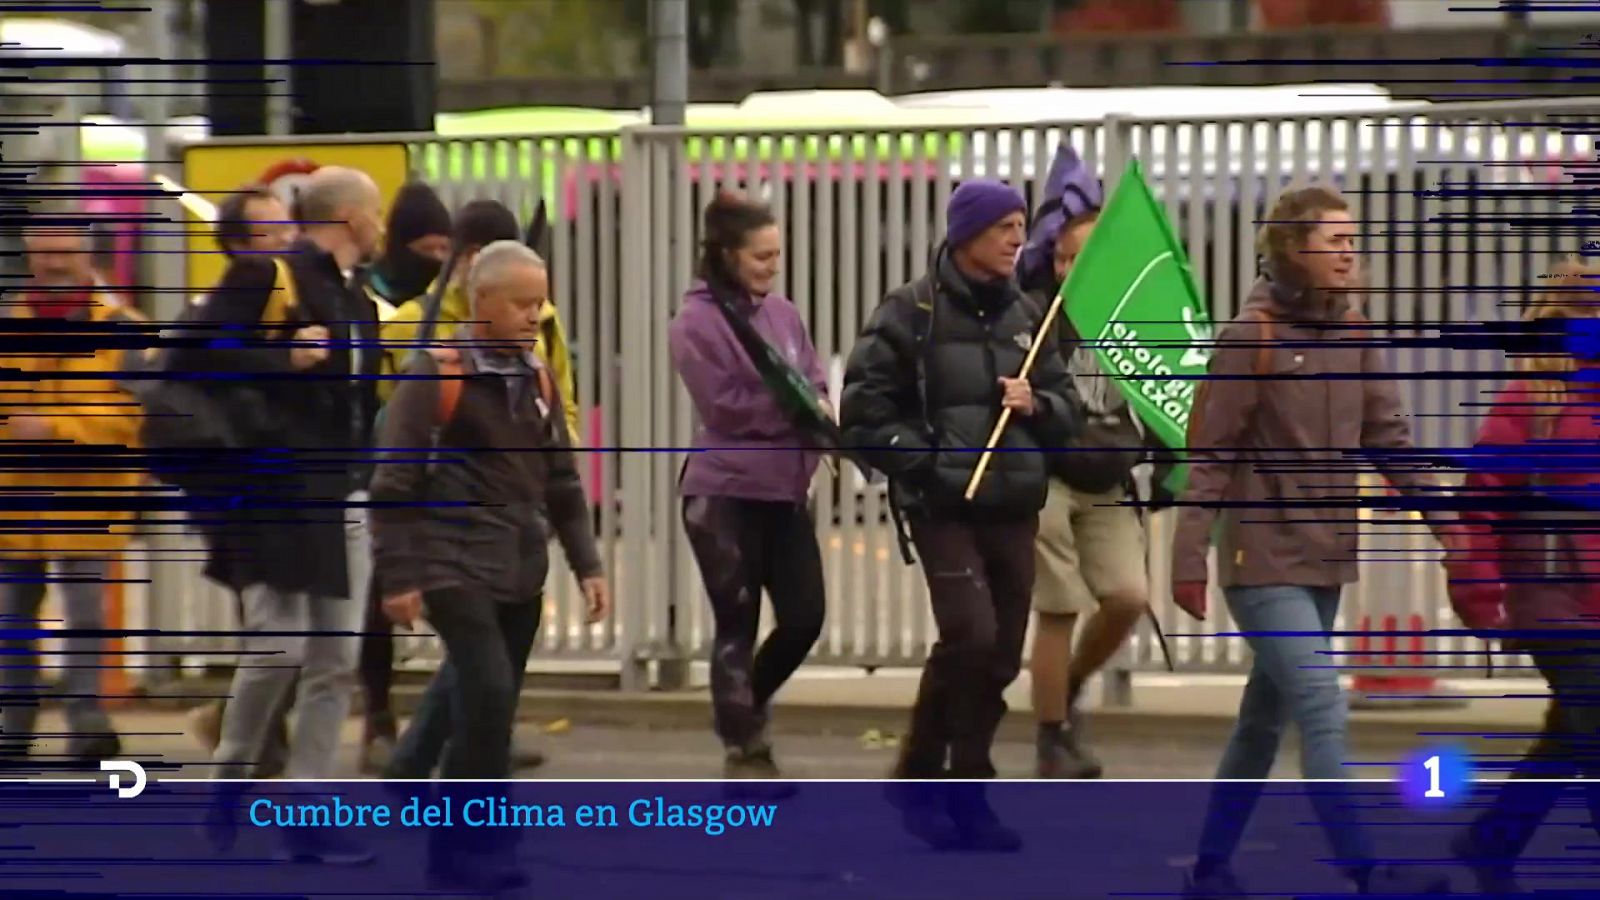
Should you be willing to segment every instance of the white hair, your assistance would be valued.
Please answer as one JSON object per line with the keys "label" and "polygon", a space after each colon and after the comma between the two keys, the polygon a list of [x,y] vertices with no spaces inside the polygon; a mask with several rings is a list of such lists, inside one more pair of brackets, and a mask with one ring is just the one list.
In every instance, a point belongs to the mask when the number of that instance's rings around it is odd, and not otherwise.
{"label": "white hair", "polygon": [[357,208],[374,199],[381,203],[381,194],[370,176],[359,170],[346,167],[326,166],[311,174],[299,196],[300,216],[308,226],[333,222],[348,209]]}
{"label": "white hair", "polygon": [[512,267],[523,266],[544,270],[548,267],[540,255],[520,242],[513,240],[501,240],[491,243],[478,252],[467,274],[466,288],[468,295],[475,303],[478,295],[486,286],[498,282]]}

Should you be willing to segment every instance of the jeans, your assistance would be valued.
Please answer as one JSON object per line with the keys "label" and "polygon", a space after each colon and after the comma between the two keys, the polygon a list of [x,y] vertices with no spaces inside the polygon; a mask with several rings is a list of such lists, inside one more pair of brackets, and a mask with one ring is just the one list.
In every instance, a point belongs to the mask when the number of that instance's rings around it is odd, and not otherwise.
{"label": "jeans", "polygon": [[[346,550],[350,579],[349,591],[344,597],[316,597],[303,593],[284,592],[260,583],[242,589],[242,655],[233,677],[231,697],[224,714],[221,739],[213,758],[218,778],[246,778],[264,752],[275,709],[300,674],[286,778],[319,779],[332,776],[342,727],[349,710],[371,569],[366,509],[353,507],[346,510]],[[364,495],[357,494],[351,501],[363,503]]]}
{"label": "jeans", "polygon": [[[711,683],[716,730],[726,748],[744,748],[761,738],[770,699],[804,661],[821,633],[825,611],[823,569],[813,521],[804,504],[701,496],[686,499],[682,518],[711,604],[715,625],[711,662]],[[776,625],[760,647],[756,649],[763,591],[770,597]]]}
{"label": "jeans", "polygon": [[[1330,654],[1330,638],[1340,599],[1339,587],[1265,586],[1226,589],[1228,607],[1255,656],[1241,700],[1238,719],[1217,771],[1217,780],[1249,780],[1253,783],[1216,785],[1211,798],[1200,843],[1201,858],[1227,860],[1236,848],[1275,760],[1285,724],[1292,719],[1300,734],[1302,778],[1320,780],[1345,779],[1347,702]],[[1373,857],[1364,829],[1354,820],[1340,785],[1317,784],[1305,786],[1334,850],[1346,867],[1362,866]]]}
{"label": "jeans", "polygon": [[511,777],[510,746],[522,676],[538,629],[542,605],[538,597],[526,602],[503,603],[470,591],[452,588],[426,592],[423,598],[428,617],[444,643],[455,674],[448,712],[451,729],[441,768],[441,777],[448,779],[503,779]]}
{"label": "jeans", "polygon": [[[107,739],[114,729],[98,699],[103,638],[82,634],[64,638],[65,662],[55,692],[61,696],[68,728],[72,735],[67,752],[78,755],[93,745],[96,738]],[[0,678],[4,702],[0,702],[0,736],[18,756],[26,745],[10,742],[32,740],[42,694],[39,690],[38,640],[4,641],[3,673]],[[104,630],[103,592],[107,566],[104,559],[63,557],[54,562],[65,628],[74,631]],[[0,573],[6,581],[0,585],[0,609],[9,627],[26,630],[39,628],[39,613],[50,577],[46,560],[8,560],[0,564]]]}
{"label": "jeans", "polygon": [[428,779],[444,754],[452,730],[452,704],[458,676],[451,658],[447,656],[427,687],[412,718],[399,737],[386,777],[401,779]]}

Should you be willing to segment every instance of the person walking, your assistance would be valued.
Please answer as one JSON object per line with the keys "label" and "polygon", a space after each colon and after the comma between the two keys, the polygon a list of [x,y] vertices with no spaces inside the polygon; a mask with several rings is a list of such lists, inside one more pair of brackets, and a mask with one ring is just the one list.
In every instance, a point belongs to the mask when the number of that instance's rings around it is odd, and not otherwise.
{"label": "person walking", "polygon": [[[474,322],[457,333],[453,342],[418,358],[391,400],[383,425],[382,446],[408,449],[382,452],[372,489],[377,506],[375,567],[390,619],[407,628],[424,615],[443,640],[455,673],[450,712],[451,732],[441,774],[446,779],[502,780],[511,776],[510,743],[521,681],[539,624],[549,563],[547,545],[553,530],[579,580],[591,625],[609,612],[609,592],[595,544],[587,500],[563,420],[562,399],[547,368],[532,351],[538,338],[541,307],[548,302],[549,282],[544,260],[517,241],[490,243],[475,259],[466,281]],[[504,836],[435,831],[429,870],[437,881],[472,888],[497,888],[523,880],[503,863]],[[427,459],[418,459],[417,447],[435,447]]]}
{"label": "person walking", "polygon": [[[806,658],[821,633],[826,605],[821,555],[807,498],[821,456],[803,430],[790,419],[725,316],[742,316],[809,384],[826,405],[827,384],[807,329],[792,303],[774,290],[783,242],[770,209],[725,193],[706,207],[698,280],[690,287],[669,329],[672,363],[693,401],[701,425],[680,479],[683,523],[711,604],[715,625],[711,657],[712,696],[716,731],[725,748],[724,778],[767,779],[779,777],[768,730],[771,699]],[[770,597],[776,626],[756,650],[763,591]]]}
{"label": "person walking", "polygon": [[[24,373],[28,396],[4,418],[3,435],[13,453],[63,454],[58,442],[69,441],[82,461],[63,470],[12,464],[0,472],[0,484],[9,496],[62,496],[66,491],[86,502],[34,511],[19,508],[3,515],[9,527],[0,528],[1,611],[16,633],[36,630],[47,587],[55,585],[63,609],[65,658],[57,685],[68,729],[66,761],[73,764],[120,756],[123,743],[100,702],[105,592],[110,567],[130,540],[142,472],[128,465],[127,451],[137,446],[139,417],[130,408],[131,398],[116,382],[124,354],[104,338],[107,329],[144,320],[135,308],[104,285],[94,272],[88,230],[69,227],[23,233],[29,278],[19,301],[4,307],[14,335],[25,329],[34,352],[7,353],[9,365]],[[50,696],[39,689],[38,639],[27,635],[0,642],[7,655],[0,681],[0,760],[9,765],[28,765],[40,702]],[[98,330],[107,346],[84,348],[85,336]]]}
{"label": "person walking", "polygon": [[[1357,578],[1357,509],[1345,500],[1358,493],[1357,471],[1348,464],[1350,451],[1404,452],[1413,445],[1394,382],[1387,375],[1381,348],[1360,342],[1364,324],[1349,295],[1358,283],[1354,224],[1348,201],[1330,188],[1314,186],[1287,192],[1275,201],[1257,240],[1264,271],[1235,320],[1223,328],[1191,413],[1188,438],[1190,471],[1173,544],[1172,595],[1175,603],[1198,620],[1206,615],[1207,555],[1214,526],[1220,525],[1216,572],[1230,611],[1254,654],[1237,721],[1218,768],[1217,780],[1245,782],[1216,786],[1205,818],[1197,864],[1186,876],[1188,898],[1236,898],[1244,893],[1229,864],[1277,754],[1284,722],[1293,721],[1300,733],[1302,777],[1335,781],[1346,777],[1346,697],[1327,659],[1342,587]],[[1341,791],[1329,788],[1310,795],[1345,873],[1362,893],[1419,893],[1438,890],[1445,880],[1418,871],[1378,865],[1365,830],[1351,818]],[[1399,490],[1415,496],[1433,489],[1434,478],[1411,468],[1385,467],[1385,457],[1375,456],[1376,464]],[[1303,505],[1321,496],[1337,502],[1326,509]],[[1429,518],[1448,540],[1449,523]]]}
{"label": "person walking", "polygon": [[[398,313],[397,307],[422,295],[438,276],[451,251],[452,222],[449,212],[430,185],[414,180],[401,187],[389,209],[382,256],[364,272],[364,288],[376,308],[380,322],[380,340],[388,323]],[[394,650],[392,627],[381,608],[381,598],[374,581],[370,586],[360,651],[359,672],[365,701],[361,764],[364,773],[379,774],[391,763],[399,731],[391,708]],[[387,399],[386,383],[379,382],[379,400]],[[389,367],[388,353],[384,353],[384,364]]]}
{"label": "person walking", "polygon": [[[1045,449],[1061,446],[1076,432],[1079,418],[1072,384],[1058,354],[1040,353],[1027,377],[1017,377],[1043,322],[1014,279],[1015,262],[1024,240],[1026,204],[1020,192],[1002,183],[974,179],[954,191],[947,210],[947,233],[927,274],[890,292],[872,315],[848,359],[840,412],[846,443],[888,478],[896,521],[906,521],[924,569],[939,636],[925,667],[894,777],[903,779],[992,778],[991,743],[1007,708],[1002,693],[1019,672],[1035,576],[1034,542],[1049,480]],[[929,806],[907,807],[907,826],[937,846],[965,845],[1014,850],[1021,841],[985,809],[957,819]],[[982,447],[1005,409],[1013,416],[972,499],[966,497]]]}
{"label": "person walking", "polygon": [[[234,259],[195,321],[219,338],[173,348],[172,369],[203,379],[214,372],[243,393],[227,408],[258,457],[249,477],[232,486],[233,508],[221,523],[205,569],[209,577],[239,593],[243,601],[242,650],[213,763],[219,778],[242,779],[261,758],[275,707],[300,672],[286,776],[324,779],[333,773],[341,727],[350,707],[370,565],[366,494],[378,368],[376,308],[356,284],[356,270],[374,260],[382,238],[381,197],[371,178],[358,170],[327,166],[310,175],[298,200],[305,220],[303,235],[282,259],[250,256]],[[290,828],[283,834],[288,857],[354,865],[371,860],[370,852],[325,834]],[[236,790],[220,792],[207,822],[207,836],[224,849],[236,840]],[[271,665],[249,665],[257,656],[271,656]]]}
{"label": "person walking", "polygon": [[[519,231],[515,217],[507,207],[495,200],[475,200],[462,207],[455,218],[454,243],[460,253],[450,284],[445,286],[435,323],[435,334],[446,340],[472,318],[471,301],[466,288],[468,273],[481,250],[493,243],[519,240]],[[450,719],[455,669],[447,657],[426,689],[410,722],[400,735],[388,763],[379,770],[389,779],[421,779],[430,777],[442,759],[451,732]],[[578,425],[571,354],[554,302],[540,304],[540,336],[533,353],[549,370],[562,397],[564,418],[572,444],[578,445]],[[425,318],[424,296],[405,301],[381,327],[386,373],[403,373],[409,358],[428,349],[419,344],[419,334]],[[369,702],[388,708],[389,685],[393,666],[393,640],[374,643],[372,653],[386,655],[362,663],[369,676]],[[541,766],[546,758],[535,746],[513,743],[513,769],[523,771]],[[380,397],[386,402],[403,379],[390,378],[379,382]],[[366,762],[377,764],[375,756]]]}
{"label": "person walking", "polygon": [[[242,256],[282,255],[288,251],[298,236],[298,228],[280,198],[263,184],[249,184],[228,195],[217,207],[216,242],[229,261]],[[295,688],[291,686],[273,713],[268,739],[254,773],[258,778],[273,778],[282,774],[288,755],[288,717],[293,705]],[[227,705],[226,697],[193,709],[189,718],[189,730],[208,752],[214,752],[221,739],[221,725]],[[194,302],[204,302],[203,294]],[[243,620],[242,607],[238,618]]]}
{"label": "person walking", "polygon": [[1455,856],[1471,868],[1483,896],[1521,895],[1514,867],[1565,789],[1561,779],[1581,777],[1592,828],[1600,832],[1600,772],[1591,748],[1600,731],[1600,713],[1591,700],[1600,685],[1600,671],[1586,661],[1594,642],[1574,625],[1600,617],[1600,535],[1580,524],[1596,516],[1583,497],[1595,488],[1594,466],[1585,460],[1600,441],[1600,430],[1586,396],[1570,384],[1578,370],[1595,365],[1592,352],[1574,353],[1580,342],[1565,343],[1571,323],[1597,318],[1589,296],[1600,270],[1575,259],[1560,263],[1524,315],[1541,345],[1518,357],[1521,376],[1501,391],[1483,422],[1457,498],[1465,533],[1460,552],[1447,555],[1451,602],[1463,622],[1486,639],[1509,627],[1507,649],[1529,654],[1552,693],[1547,716],[1535,743],[1514,767],[1495,798],[1452,843]]}
{"label": "person walking", "polygon": [[[1033,708],[1037,723],[1036,772],[1040,778],[1099,778],[1103,766],[1086,744],[1079,704],[1084,686],[1118,651],[1147,609],[1149,595],[1144,524],[1136,500],[1135,468],[1148,460],[1147,445],[1160,443],[1144,429],[1123,394],[1066,317],[1073,298],[1067,297],[1050,334],[1082,403],[1084,424],[1069,446],[1049,455],[1051,477],[1035,546],[1037,575],[1033,597],[1036,621],[1030,664]],[[1102,184],[1069,147],[1061,148],[1029,244],[1023,251],[1018,274],[1040,311],[1048,310],[1096,225],[1104,196]],[[1078,647],[1072,646],[1080,615],[1087,618]],[[1150,479],[1157,484],[1169,469],[1163,465]]]}

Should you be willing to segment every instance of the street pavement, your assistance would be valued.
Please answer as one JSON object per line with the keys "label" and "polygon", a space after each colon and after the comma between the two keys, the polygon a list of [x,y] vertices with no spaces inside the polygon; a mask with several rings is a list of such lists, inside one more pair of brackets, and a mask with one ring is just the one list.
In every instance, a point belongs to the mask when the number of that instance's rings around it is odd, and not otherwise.
{"label": "street pavement", "polygon": [[[549,762],[536,770],[517,772],[516,776],[549,779],[695,779],[720,777],[720,747],[708,727],[624,727],[586,723],[566,718],[537,717],[519,724],[517,742],[536,746]],[[1091,743],[1106,766],[1107,777],[1133,779],[1203,779],[1211,777],[1222,746],[1213,734],[1176,728],[1165,738],[1153,741],[1148,735],[1109,728]],[[790,777],[810,779],[869,779],[883,777],[892,765],[898,738],[892,728],[870,728],[852,734],[776,733],[775,742],[779,762]],[[141,708],[117,710],[114,717],[123,737],[124,757],[138,760],[157,778],[209,778],[208,754],[188,732],[188,715],[181,711]],[[1030,740],[1013,738],[997,742],[995,758],[1002,777],[1032,777],[1033,744]],[[45,711],[39,725],[43,739],[36,758],[47,763],[61,758],[63,721],[54,711]],[[353,716],[345,725],[336,777],[356,777],[360,721]],[[1395,759],[1395,743],[1380,737],[1353,741],[1353,760],[1378,764]],[[1286,741],[1273,777],[1292,778],[1298,773],[1298,749],[1291,733]],[[1352,777],[1382,777],[1387,771],[1352,774]]]}

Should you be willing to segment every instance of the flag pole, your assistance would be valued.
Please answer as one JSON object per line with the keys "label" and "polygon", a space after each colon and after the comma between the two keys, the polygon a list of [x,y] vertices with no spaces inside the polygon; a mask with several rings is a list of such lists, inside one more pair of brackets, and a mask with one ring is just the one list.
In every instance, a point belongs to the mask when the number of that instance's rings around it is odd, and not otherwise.
{"label": "flag pole", "polygon": [[[993,458],[994,451],[1011,417],[1013,410],[1008,407],[1002,409],[1001,415],[989,438],[965,492],[965,499],[971,501],[975,496],[982,479]],[[1035,335],[1017,378],[1027,379],[1060,309],[1062,303],[1063,291],[1058,291],[1041,323],[1038,331]]]}

